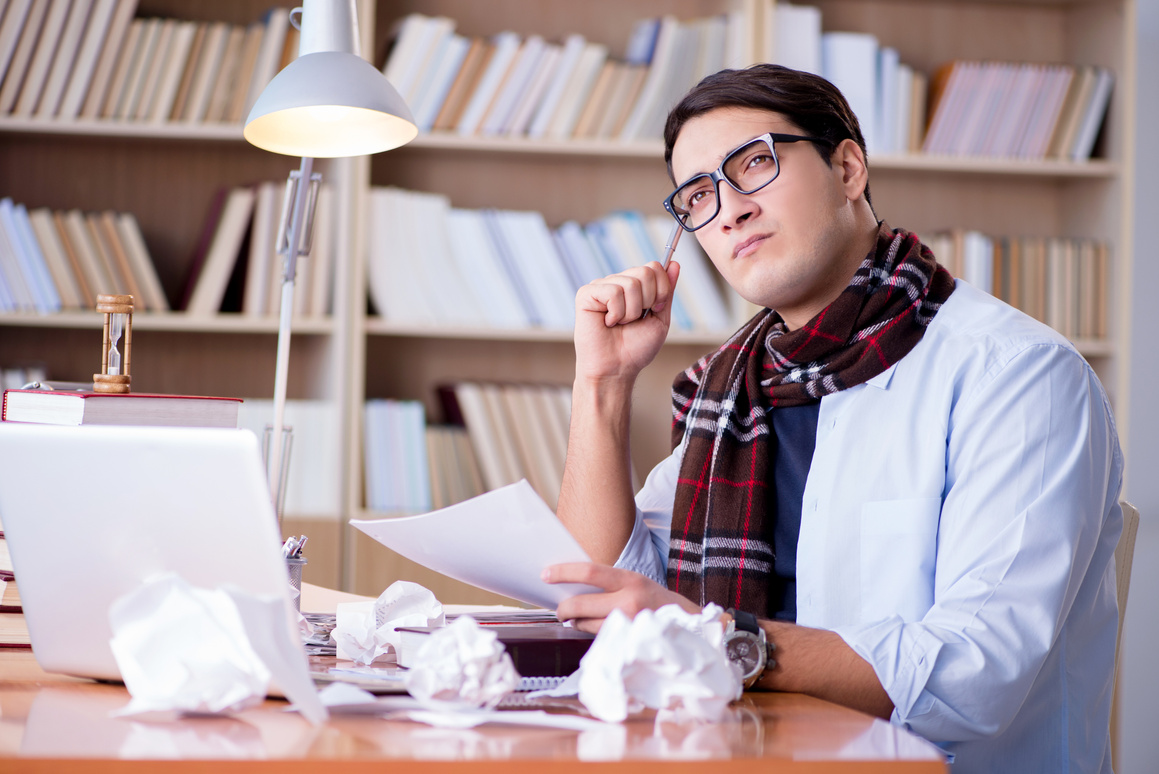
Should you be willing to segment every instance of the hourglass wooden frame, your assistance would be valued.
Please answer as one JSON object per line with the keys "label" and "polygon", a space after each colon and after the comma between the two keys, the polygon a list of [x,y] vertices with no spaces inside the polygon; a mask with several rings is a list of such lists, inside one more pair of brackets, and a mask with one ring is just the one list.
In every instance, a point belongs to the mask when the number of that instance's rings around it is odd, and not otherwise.
{"label": "hourglass wooden frame", "polygon": [[[103,393],[124,394],[130,393],[131,376],[130,375],[132,329],[133,295],[98,294],[97,299],[96,310],[104,314],[102,360],[101,373],[93,375],[94,391]],[[119,369],[120,373],[109,373],[109,353],[113,343],[110,339],[110,324],[112,315],[126,315],[123,333],[123,368]]]}

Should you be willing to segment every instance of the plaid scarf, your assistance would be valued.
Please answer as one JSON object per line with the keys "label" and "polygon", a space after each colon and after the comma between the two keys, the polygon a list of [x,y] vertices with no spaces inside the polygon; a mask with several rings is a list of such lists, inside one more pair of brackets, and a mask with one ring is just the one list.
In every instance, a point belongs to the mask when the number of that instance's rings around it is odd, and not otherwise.
{"label": "plaid scarf", "polygon": [[768,590],[774,556],[772,541],[775,501],[772,464],[776,449],[770,409],[808,404],[824,396],[863,383],[896,363],[917,344],[934,315],[953,291],[953,279],[914,234],[901,230],[892,231],[882,222],[875,251],[866,257],[846,289],[823,311],[799,330],[788,331],[776,311],[762,310],[722,346],[683,372],[673,384],[674,417],[673,444],[686,444],[675,496],[667,578],[669,588],[702,605],[712,602],[770,617]]}

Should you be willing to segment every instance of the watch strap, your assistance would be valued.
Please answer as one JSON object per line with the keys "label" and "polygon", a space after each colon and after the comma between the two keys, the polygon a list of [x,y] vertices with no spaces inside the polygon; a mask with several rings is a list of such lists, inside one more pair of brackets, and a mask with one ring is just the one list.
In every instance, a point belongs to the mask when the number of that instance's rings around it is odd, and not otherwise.
{"label": "watch strap", "polygon": [[725,611],[734,619],[735,628],[755,634],[759,634],[761,630],[757,617],[753,614],[746,611],[741,611],[734,608],[730,608]]}

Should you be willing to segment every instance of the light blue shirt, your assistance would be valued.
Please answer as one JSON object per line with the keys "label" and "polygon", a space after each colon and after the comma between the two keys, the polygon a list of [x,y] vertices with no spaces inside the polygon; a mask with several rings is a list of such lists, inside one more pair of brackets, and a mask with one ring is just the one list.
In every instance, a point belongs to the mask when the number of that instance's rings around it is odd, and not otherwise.
{"label": "light blue shirt", "polygon": [[[897,364],[868,382],[821,400],[815,452],[805,487],[797,559],[797,624],[836,631],[871,666],[896,707],[891,720],[937,743],[956,757],[954,772],[1111,772],[1109,726],[1117,625],[1114,553],[1123,522],[1118,504],[1123,463],[1110,406],[1094,372],[1068,342],[1052,330],[960,280],[955,291],[935,317],[920,343]],[[675,488],[682,448],[653,469],[637,498],[637,523],[617,564],[664,583]]]}

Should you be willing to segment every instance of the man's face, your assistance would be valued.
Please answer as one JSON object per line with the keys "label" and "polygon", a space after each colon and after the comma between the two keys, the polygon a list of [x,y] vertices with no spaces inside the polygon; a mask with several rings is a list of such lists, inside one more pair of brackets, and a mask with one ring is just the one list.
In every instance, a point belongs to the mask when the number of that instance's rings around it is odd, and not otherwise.
{"label": "man's face", "polygon": [[[780,175],[763,189],[743,196],[723,182],[719,185],[720,213],[694,234],[725,280],[746,300],[778,311],[792,329],[798,328],[830,304],[848,284],[865,254],[864,214],[869,209],[860,195],[865,183],[850,185],[848,166],[841,162],[842,152],[836,152],[830,168],[810,142],[780,143],[775,147],[780,164]],[[714,171],[729,152],[763,133],[807,134],[777,113],[751,108],[721,108],[691,119],[683,126],[672,150],[672,169],[678,185],[697,174]]]}

